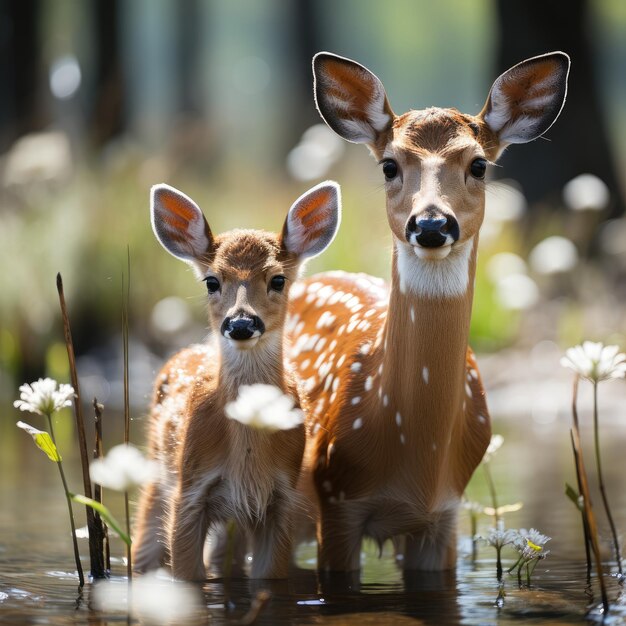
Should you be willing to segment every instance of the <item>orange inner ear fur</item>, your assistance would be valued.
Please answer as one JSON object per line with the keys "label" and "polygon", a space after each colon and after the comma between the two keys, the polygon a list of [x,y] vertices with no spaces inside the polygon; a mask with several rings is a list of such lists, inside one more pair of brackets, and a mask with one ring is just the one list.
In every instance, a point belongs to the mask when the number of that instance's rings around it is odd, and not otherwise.
{"label": "orange inner ear fur", "polygon": [[177,221],[181,224],[183,219],[188,222],[192,221],[195,216],[195,211],[179,197],[173,194],[163,193],[160,198],[161,202],[171,215],[172,221],[167,220],[168,222],[175,226]]}
{"label": "orange inner ear fur", "polygon": [[344,66],[343,64],[329,62],[331,63],[324,63],[323,68],[324,73],[331,77],[333,81],[346,86],[345,90],[339,90],[330,86],[326,89],[330,93],[334,92],[341,97],[347,91],[353,96],[353,100],[356,105],[351,111],[351,115],[357,114],[360,119],[365,120],[366,103],[370,101],[372,91],[368,84],[363,80],[362,72],[356,73],[354,67]]}
{"label": "orange inner ear fur", "polygon": [[305,206],[299,205],[297,212],[298,216],[304,225],[308,227],[321,221],[322,216],[317,215],[318,208],[325,204],[329,204],[331,200],[331,192],[329,191],[323,190],[318,192],[303,205]]}

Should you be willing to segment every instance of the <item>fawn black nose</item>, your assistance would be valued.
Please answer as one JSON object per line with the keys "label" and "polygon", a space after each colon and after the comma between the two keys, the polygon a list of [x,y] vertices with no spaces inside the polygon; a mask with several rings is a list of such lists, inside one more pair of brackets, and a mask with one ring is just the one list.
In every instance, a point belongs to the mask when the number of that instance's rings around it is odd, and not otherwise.
{"label": "fawn black nose", "polygon": [[243,341],[255,337],[261,336],[265,331],[264,323],[258,316],[254,316],[238,315],[239,316],[225,318],[222,324],[221,331],[223,336],[227,338],[239,341]]}
{"label": "fawn black nose", "polygon": [[423,217],[419,219],[416,215],[411,215],[406,225],[406,231],[405,235],[408,242],[412,245],[419,245],[426,248],[431,248],[440,247],[447,243],[451,243],[458,240],[459,236],[459,226],[457,221],[453,216],[441,217]]}

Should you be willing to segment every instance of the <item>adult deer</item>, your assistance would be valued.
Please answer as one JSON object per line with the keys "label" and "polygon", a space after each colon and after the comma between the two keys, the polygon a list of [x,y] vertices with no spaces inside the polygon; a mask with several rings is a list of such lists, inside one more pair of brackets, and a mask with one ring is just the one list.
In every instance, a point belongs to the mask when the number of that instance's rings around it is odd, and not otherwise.
{"label": "adult deer", "polygon": [[184,194],[164,184],[152,188],[151,216],[155,236],[172,255],[189,263],[207,286],[209,318],[213,333],[209,342],[185,349],[172,357],[157,377],[150,423],[150,455],[162,463],[163,474],[141,497],[133,561],[138,572],[170,563],[175,577],[186,580],[204,580],[203,547],[208,529],[232,519],[251,534],[253,551],[252,578],[286,578],[291,554],[292,517],[297,500],[295,487],[299,475],[305,443],[304,424],[274,432],[258,430],[227,417],[227,404],[236,400],[241,385],[269,384],[294,397],[298,406],[306,407],[293,372],[283,364],[283,338],[289,291],[303,261],[322,252],[331,243],[340,220],[339,186],[329,182],[314,187],[292,205],[280,234],[249,230],[233,230],[215,237],[198,206]]}
{"label": "adult deer", "polygon": [[484,214],[486,169],[509,144],[530,142],[544,134],[560,114],[566,96],[569,59],[565,53],[556,52],[528,59],[505,72],[495,82],[479,115],[466,115],[454,109],[431,108],[394,115],[380,79],[359,63],[327,53],[319,53],[313,60],[316,105],[325,122],[346,141],[365,144],[381,165],[385,181],[387,216],[393,239],[392,278],[389,293],[380,280],[336,272],[312,277],[293,290],[290,329],[296,339],[291,354],[313,402],[314,425],[307,445],[306,466],[314,484],[320,511],[318,530],[320,570],[345,572],[359,570],[362,536],[369,536],[381,544],[388,538],[405,539],[403,566],[406,570],[443,570],[456,565],[456,523],[459,500],[490,439],[490,424],[483,387],[468,340],[479,232]]}

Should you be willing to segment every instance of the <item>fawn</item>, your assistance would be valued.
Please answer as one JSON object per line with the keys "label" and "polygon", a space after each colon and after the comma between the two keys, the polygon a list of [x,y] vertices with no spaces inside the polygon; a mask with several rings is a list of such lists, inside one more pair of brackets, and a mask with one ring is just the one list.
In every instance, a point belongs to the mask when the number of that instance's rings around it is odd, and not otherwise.
{"label": "fawn", "polygon": [[327,125],[348,142],[365,143],[382,168],[387,199],[387,216],[393,239],[392,279],[389,291],[381,281],[367,276],[333,272],[311,277],[293,289],[289,329],[295,336],[291,353],[311,401],[313,425],[307,445],[302,489],[306,491],[306,478],[313,483],[320,509],[318,525],[319,567],[322,571],[359,571],[362,537],[369,536],[381,544],[389,538],[405,543],[401,566],[406,570],[445,570],[456,564],[456,523],[459,500],[490,439],[490,421],[478,368],[468,342],[479,232],[484,214],[486,169],[509,144],[530,142],[545,133],[558,117],[566,98],[569,56],[556,52],[526,60],[501,75],[493,85],[479,115],[464,114],[455,109],[431,108],[394,115],[380,80],[361,64],[329,53],[319,53],[313,60],[316,105]]}
{"label": "fawn", "polygon": [[291,287],[304,260],[319,254],[332,242],[340,221],[340,196],[338,184],[325,181],[304,194],[291,206],[280,235],[256,230],[234,230],[214,237],[199,207],[183,193],[165,184],[156,185],[151,191],[151,212],[154,234],[167,251],[190,264],[207,286],[209,320],[214,334],[209,342],[184,349],[170,359],[157,376],[149,427],[150,455],[162,463],[162,476],[141,495],[133,560],[138,572],[153,569],[170,562],[174,577],[185,580],[205,580],[203,548],[208,529],[231,519],[249,532],[253,549],[252,578],[284,578],[290,562],[292,517],[305,440],[305,425],[273,432],[254,429],[225,416],[226,404],[236,399],[240,386],[258,383],[273,385],[296,400],[296,407],[307,408],[293,373],[284,362],[284,326]]}

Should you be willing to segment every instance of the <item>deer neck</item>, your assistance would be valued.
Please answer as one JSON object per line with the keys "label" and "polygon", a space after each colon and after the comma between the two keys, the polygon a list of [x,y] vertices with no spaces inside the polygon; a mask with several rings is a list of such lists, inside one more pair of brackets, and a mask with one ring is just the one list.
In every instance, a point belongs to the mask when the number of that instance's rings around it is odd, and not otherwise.
{"label": "deer neck", "polygon": [[238,394],[238,390],[241,385],[264,384],[273,385],[285,391],[284,379],[283,348],[282,338],[264,337],[256,346],[244,350],[234,347],[230,341],[219,336],[220,347],[219,384],[225,392],[228,400],[235,399]]}
{"label": "deer neck", "polygon": [[436,449],[447,445],[455,427],[455,421],[460,419],[465,398],[465,367],[474,284],[477,236],[450,252],[447,258],[433,261],[420,259],[407,247],[396,244],[393,256],[393,272],[388,315],[385,325],[381,380],[382,393],[392,400],[395,420],[399,423],[406,439],[423,440],[424,445]]}

